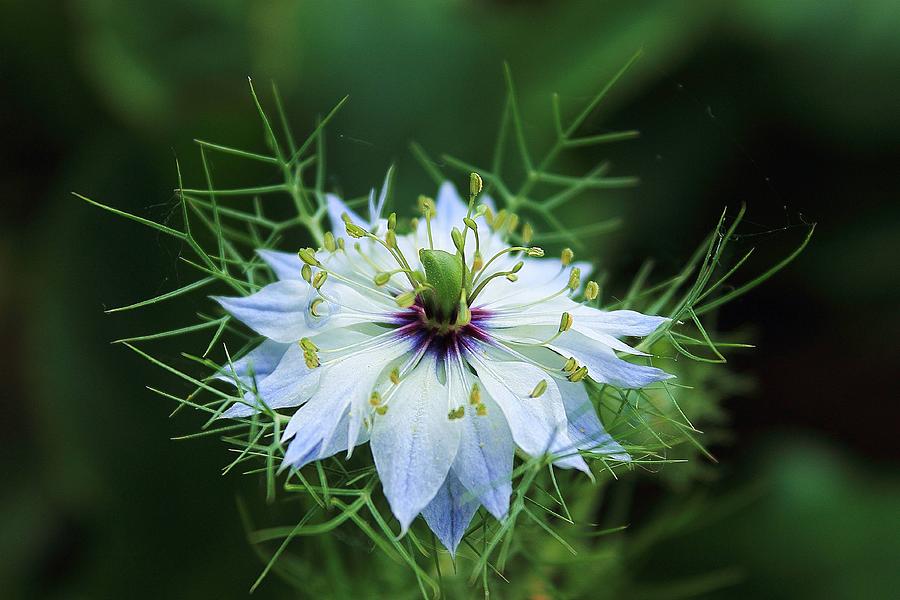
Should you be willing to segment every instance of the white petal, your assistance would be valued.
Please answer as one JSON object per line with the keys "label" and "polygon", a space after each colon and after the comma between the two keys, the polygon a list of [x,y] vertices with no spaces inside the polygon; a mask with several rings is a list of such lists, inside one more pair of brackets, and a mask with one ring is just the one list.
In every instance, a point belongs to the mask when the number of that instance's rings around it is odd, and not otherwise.
{"label": "white petal", "polygon": [[333,194],[326,194],[326,205],[328,214],[332,227],[332,232],[336,238],[344,238],[349,244],[354,240],[347,235],[343,218],[343,214],[347,214],[353,223],[367,229],[369,226],[369,222],[361,217],[349,207],[337,196]]}
{"label": "white petal", "polygon": [[605,430],[599,419],[595,408],[589,397],[584,384],[565,381],[557,382],[564,403],[569,425],[569,434],[580,450],[622,461],[629,461],[630,457],[621,445],[612,438]]}
{"label": "white petal", "polygon": [[372,429],[371,446],[376,465],[388,502],[404,533],[412,521],[431,501],[445,480],[458,448],[460,433],[459,420],[448,420],[445,391],[438,380],[434,358],[427,356],[412,373],[402,380],[389,400],[387,413],[375,419]]}
{"label": "white petal", "polygon": [[459,481],[451,470],[435,496],[422,512],[423,516],[431,529],[449,552],[454,555],[460,541],[479,506],[478,501]]}
{"label": "white petal", "polygon": [[232,362],[232,364],[225,364],[215,378],[224,381],[233,383],[236,377],[241,381],[242,385],[249,386],[253,379],[260,381],[272,373],[291,344],[276,342],[272,340],[266,340],[241,358]]}
{"label": "white petal", "polygon": [[224,417],[234,417],[245,416],[262,409],[262,406],[254,408],[259,401],[271,410],[301,405],[310,397],[318,385],[319,371],[306,366],[302,351],[297,344],[291,344],[284,353],[276,368],[268,375],[256,381],[256,391],[248,389],[244,395],[246,404],[236,404],[223,414]]}
{"label": "white petal", "polygon": [[286,279],[300,280],[303,263],[296,253],[283,252],[263,249],[258,249],[256,252],[260,257],[272,270],[279,280],[288,280]]}
{"label": "white petal", "polygon": [[460,481],[485,507],[496,519],[502,519],[507,514],[512,490],[511,481],[514,453],[514,442],[504,414],[484,388],[481,397],[486,409],[486,414],[480,416],[475,413],[474,407],[466,406],[466,416],[462,420],[462,433],[458,452],[453,464],[453,470]]}
{"label": "white petal", "polygon": [[[565,467],[572,467],[589,472],[587,465],[575,451],[575,444],[569,439],[567,419],[561,397],[552,377],[536,366],[523,362],[496,361],[482,355],[471,362],[485,388],[501,409],[508,423],[516,444],[525,452],[534,457],[549,453],[565,455],[555,463]],[[541,380],[547,381],[547,388],[544,394],[538,398],[531,398],[531,393]]]}
{"label": "white petal", "polygon": [[572,356],[581,364],[587,367],[589,376],[599,383],[607,383],[624,388],[641,388],[655,382],[671,378],[673,376],[658,368],[633,364],[618,358],[610,348],[587,337],[577,332],[570,331],[548,346],[565,356]]}

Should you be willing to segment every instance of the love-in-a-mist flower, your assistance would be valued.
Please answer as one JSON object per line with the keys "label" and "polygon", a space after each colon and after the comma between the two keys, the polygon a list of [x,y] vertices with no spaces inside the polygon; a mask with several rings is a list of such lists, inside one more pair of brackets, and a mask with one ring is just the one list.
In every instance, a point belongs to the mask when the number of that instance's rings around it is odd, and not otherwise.
{"label": "love-in-a-mist flower", "polygon": [[233,418],[250,415],[263,403],[271,410],[297,407],[282,435],[287,447],[283,465],[297,468],[369,442],[386,497],[404,532],[420,512],[443,544],[454,552],[479,504],[500,520],[508,511],[515,449],[531,457],[552,455],[554,466],[591,472],[582,455],[588,453],[626,461],[630,456],[603,428],[587,393],[586,379],[632,389],[669,377],[663,370],[622,361],[615,352],[642,354],[619,339],[650,334],[666,319],[625,310],[604,312],[586,305],[597,296],[597,283],[583,284],[591,266],[573,262],[571,250],[556,258],[544,258],[541,248],[510,245],[505,241],[518,226],[516,216],[495,210],[489,197],[479,197],[481,179],[473,173],[468,204],[449,182],[441,186],[436,201],[420,197],[421,219],[412,221],[409,234],[398,233],[395,215],[380,219],[385,189],[376,203],[370,195],[370,220],[364,220],[333,195],[326,200],[334,230],[326,234],[323,248],[301,250],[299,254],[260,250],[259,254],[280,279],[246,298],[216,297],[225,310],[268,339],[240,360],[223,377],[237,377],[247,394],[224,414]]}

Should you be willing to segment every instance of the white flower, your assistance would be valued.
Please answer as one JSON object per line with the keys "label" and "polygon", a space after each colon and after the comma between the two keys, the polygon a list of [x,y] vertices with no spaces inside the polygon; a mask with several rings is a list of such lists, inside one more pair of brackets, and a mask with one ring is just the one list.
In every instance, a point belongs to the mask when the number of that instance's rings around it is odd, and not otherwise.
{"label": "white flower", "polygon": [[[234,365],[237,376],[256,391],[228,410],[225,417],[252,415],[260,400],[271,409],[297,408],[282,437],[288,446],[283,466],[299,467],[369,442],[387,499],[404,532],[420,512],[444,545],[453,552],[479,505],[501,520],[509,508],[514,449],[531,456],[553,454],[555,466],[590,472],[581,453],[592,453],[629,461],[626,451],[604,431],[586,391],[584,378],[632,389],[670,377],[664,371],[619,360],[615,352],[642,354],[618,339],[624,336],[645,336],[666,319],[625,310],[604,312],[571,299],[591,270],[588,264],[544,257],[539,248],[509,247],[502,234],[509,225],[499,213],[489,227],[482,208],[477,211],[463,202],[451,183],[442,184],[436,202],[421,198],[426,215],[409,235],[395,233],[395,219],[380,219],[384,189],[377,204],[371,195],[369,223],[332,195],[326,201],[334,229],[318,252],[306,248],[299,255],[260,249],[259,254],[280,279],[247,298],[215,298],[226,310],[268,339]],[[490,198],[481,197],[481,204],[492,210]]]}

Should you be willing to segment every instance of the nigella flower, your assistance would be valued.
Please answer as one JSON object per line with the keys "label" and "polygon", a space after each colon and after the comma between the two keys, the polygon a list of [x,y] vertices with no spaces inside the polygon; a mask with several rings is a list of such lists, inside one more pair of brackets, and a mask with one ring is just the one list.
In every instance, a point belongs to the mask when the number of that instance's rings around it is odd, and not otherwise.
{"label": "nigella flower", "polygon": [[[629,461],[627,451],[606,433],[586,392],[586,379],[632,389],[670,377],[659,369],[625,362],[615,353],[643,354],[619,340],[626,336],[645,336],[666,319],[625,310],[604,312],[572,299],[591,270],[586,263],[573,263],[570,250],[559,259],[544,258],[541,248],[507,245],[504,234],[516,229],[516,218],[503,211],[494,214],[488,197],[474,206],[482,181],[473,173],[468,205],[449,182],[441,185],[436,202],[420,197],[424,218],[411,223],[411,233],[398,234],[395,215],[380,219],[385,189],[376,204],[371,195],[369,223],[332,195],[326,201],[334,230],[325,235],[324,248],[292,254],[260,249],[259,254],[279,279],[246,298],[215,298],[227,311],[267,339],[230,368],[227,375],[247,391],[243,402],[228,409],[226,417],[248,416],[263,403],[270,409],[297,408],[282,435],[287,448],[283,466],[299,467],[369,442],[386,497],[404,532],[420,512],[445,546],[454,552],[479,504],[500,520],[509,508],[514,450],[533,457],[552,455],[554,466],[590,472],[583,453]],[[597,297],[597,283],[589,282],[582,293],[589,301]]]}

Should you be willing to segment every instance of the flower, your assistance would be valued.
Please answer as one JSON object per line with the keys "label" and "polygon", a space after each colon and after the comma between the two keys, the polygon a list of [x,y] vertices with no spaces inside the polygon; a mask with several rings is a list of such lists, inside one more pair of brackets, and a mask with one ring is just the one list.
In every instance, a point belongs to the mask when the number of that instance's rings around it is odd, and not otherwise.
{"label": "flower", "polygon": [[[259,411],[259,401],[270,409],[296,408],[282,436],[288,445],[282,467],[299,467],[369,442],[384,492],[403,533],[420,513],[445,547],[454,552],[479,504],[500,520],[509,509],[514,451],[534,457],[552,454],[554,465],[589,472],[583,452],[628,461],[630,455],[605,431],[587,394],[586,379],[632,389],[670,377],[663,370],[622,361],[615,352],[644,355],[618,338],[651,334],[666,319],[626,310],[602,311],[572,299],[592,269],[565,251],[560,259],[544,258],[541,248],[508,245],[504,239],[517,227],[517,217],[496,209],[486,195],[474,206],[482,181],[473,174],[468,205],[449,182],[441,185],[436,202],[421,196],[422,219],[411,222],[411,234],[396,233],[396,216],[380,218],[386,190],[369,200],[370,221],[363,220],[334,195],[326,198],[332,226],[321,250],[303,249],[298,255],[259,249],[258,253],[279,279],[247,297],[215,297],[228,312],[267,339],[221,375],[250,391],[223,416],[240,417]],[[597,296],[597,285],[591,281],[584,292],[589,301]]]}

